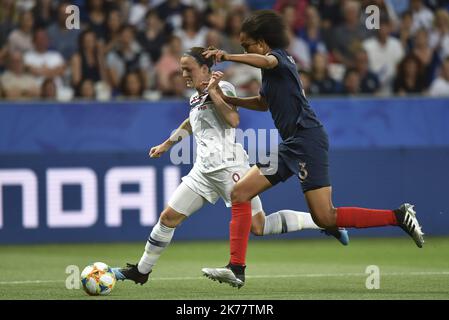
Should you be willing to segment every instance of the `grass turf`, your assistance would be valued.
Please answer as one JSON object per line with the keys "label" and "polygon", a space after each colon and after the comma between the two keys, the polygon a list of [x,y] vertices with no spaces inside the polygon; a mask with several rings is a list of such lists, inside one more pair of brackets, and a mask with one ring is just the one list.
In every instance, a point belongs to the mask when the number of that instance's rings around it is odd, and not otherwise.
{"label": "grass turf", "polygon": [[[95,261],[101,261],[113,266],[120,266],[127,262],[136,262],[140,258],[144,243],[98,244],[73,244],[21,246],[0,246],[0,299],[191,299],[268,299],[449,299],[449,238],[427,238],[425,247],[419,250],[409,238],[377,239],[354,238],[347,248],[330,239],[308,240],[251,240],[249,248],[246,286],[239,290],[201,277],[201,267],[223,266],[228,256],[228,242],[174,242],[164,253],[146,285],[140,286],[128,281],[118,282],[111,295],[103,297],[89,297],[81,290],[68,290],[65,285],[67,276],[65,272],[68,265],[78,265],[81,271],[84,266]],[[377,265],[380,269],[380,290],[368,290],[365,285],[368,275],[365,271],[368,265]]]}

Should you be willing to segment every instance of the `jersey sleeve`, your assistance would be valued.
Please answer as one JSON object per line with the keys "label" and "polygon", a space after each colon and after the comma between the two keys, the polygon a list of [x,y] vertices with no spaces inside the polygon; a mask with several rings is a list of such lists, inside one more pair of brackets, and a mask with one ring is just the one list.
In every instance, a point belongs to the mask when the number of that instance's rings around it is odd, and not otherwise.
{"label": "jersey sleeve", "polygon": [[277,69],[282,65],[283,61],[283,57],[280,52],[276,49],[274,49],[268,53],[267,54],[267,55],[271,55],[275,56],[278,61],[278,65],[277,66],[273,68],[273,70]]}
{"label": "jersey sleeve", "polygon": [[231,83],[224,81],[220,81],[218,85],[219,85],[224,94],[228,96],[236,97],[236,92],[235,88]]}

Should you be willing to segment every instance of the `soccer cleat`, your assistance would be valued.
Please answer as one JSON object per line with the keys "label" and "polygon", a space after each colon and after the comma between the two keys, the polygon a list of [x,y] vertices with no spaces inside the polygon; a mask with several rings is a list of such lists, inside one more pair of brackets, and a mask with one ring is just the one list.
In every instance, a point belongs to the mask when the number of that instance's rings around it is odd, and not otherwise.
{"label": "soccer cleat", "polygon": [[202,268],[203,275],[210,279],[214,281],[218,281],[220,283],[227,283],[233,287],[237,287],[239,289],[244,285],[245,279],[245,270],[246,266],[233,265],[229,263],[228,265],[223,268]]}
{"label": "soccer cleat", "polygon": [[127,266],[123,268],[112,268],[117,280],[131,280],[135,282],[136,284],[140,284],[142,285],[146,283],[148,281],[149,275],[151,271],[149,273],[145,274],[140,273],[138,269],[137,264],[131,264],[127,263]]}
{"label": "soccer cleat", "polygon": [[325,229],[320,231],[323,233],[329,236],[334,236],[342,245],[347,246],[349,243],[349,236],[348,231],[344,228],[340,228],[336,230],[327,230]]}
{"label": "soccer cleat", "polygon": [[418,247],[422,248],[424,242],[423,233],[416,217],[416,213],[414,210],[414,206],[408,203],[403,203],[398,209],[394,210],[395,214],[398,224],[406,233],[412,237]]}
{"label": "soccer cleat", "polygon": [[111,269],[115,276],[116,280],[124,281],[126,278],[121,271],[121,268],[115,267],[117,268],[111,268]]}

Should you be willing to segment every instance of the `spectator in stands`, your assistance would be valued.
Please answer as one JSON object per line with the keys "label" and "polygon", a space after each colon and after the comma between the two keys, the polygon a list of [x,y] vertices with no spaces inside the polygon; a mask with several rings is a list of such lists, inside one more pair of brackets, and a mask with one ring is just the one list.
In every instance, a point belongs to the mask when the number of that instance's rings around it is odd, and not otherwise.
{"label": "spectator in stands", "polygon": [[15,0],[15,5],[19,11],[28,11],[32,10],[35,5],[35,0]]}
{"label": "spectator in stands", "polygon": [[182,18],[182,27],[178,29],[175,29],[174,34],[182,39],[183,46],[183,50],[186,51],[192,47],[204,47],[205,45],[206,35],[208,31],[208,28],[203,26],[201,16],[197,10],[193,7],[188,7],[183,11]]}
{"label": "spectator in stands", "polygon": [[306,9],[308,5],[308,0],[277,0],[274,6],[274,10],[282,13],[286,9],[292,12],[286,14],[293,19],[289,20],[287,25],[291,28],[293,33],[296,33],[304,27],[305,23],[305,15]]}
{"label": "spectator in stands", "polygon": [[6,58],[8,53],[7,46],[3,46],[5,47],[0,47],[0,74],[4,69],[4,67],[6,63]]}
{"label": "spectator in stands", "polygon": [[15,4],[13,0],[0,0],[0,50],[6,42],[11,31],[15,26],[16,9]]}
{"label": "spectator in stands", "polygon": [[404,51],[399,40],[391,36],[391,25],[389,19],[383,15],[380,20],[380,28],[377,32],[377,35],[368,39],[363,42],[363,46],[368,55],[370,68],[379,78],[381,84],[381,88],[380,92],[383,94],[391,93],[392,82],[395,76],[397,64],[401,61],[404,55]]}
{"label": "spectator in stands", "polygon": [[172,29],[177,29],[181,28],[182,18],[182,13],[188,6],[184,4],[179,0],[166,0],[166,1],[157,6],[155,9],[158,13],[159,17],[164,21],[165,21],[171,25]]}
{"label": "spectator in stands", "polygon": [[140,74],[144,88],[150,87],[153,83],[153,71],[151,58],[147,53],[143,51],[138,43],[135,39],[134,28],[130,25],[124,25],[121,29],[120,34],[120,38],[118,46],[116,49],[108,53],[106,57],[109,82],[112,88],[118,89],[120,85],[123,76],[130,72],[136,72]]}
{"label": "spectator in stands", "polygon": [[370,93],[371,94],[376,93],[380,87],[380,83],[378,78],[376,74],[369,69],[369,61],[367,53],[363,48],[357,51],[355,58],[355,70],[357,71],[360,78],[360,92],[366,94]]}
{"label": "spectator in stands", "polygon": [[299,68],[309,70],[311,63],[311,56],[309,48],[306,42],[302,39],[297,36],[295,31],[296,17],[295,6],[290,4],[286,4],[281,10],[281,15],[284,21],[287,26],[287,32],[289,40],[289,45],[287,49],[288,53],[293,57]]}
{"label": "spectator in stands", "polygon": [[134,71],[126,73],[122,79],[120,87],[120,92],[122,97],[129,99],[142,99],[144,90],[144,85],[141,77],[141,73]]}
{"label": "spectator in stands", "polygon": [[424,83],[426,87],[432,82],[434,75],[439,64],[438,57],[434,50],[429,45],[428,32],[424,29],[420,29],[415,33],[414,40],[414,47],[412,51],[416,57],[418,57],[424,69],[423,71]]}
{"label": "spectator in stands", "polygon": [[47,28],[53,21],[54,14],[53,1],[51,0],[37,0],[36,3],[35,7],[33,9],[33,13],[36,27],[41,28]]}
{"label": "spectator in stands", "polygon": [[344,17],[344,24],[337,27],[333,33],[332,50],[333,55],[336,61],[350,67],[353,60],[353,55],[360,44],[369,34],[365,25],[361,23],[360,16],[360,3],[351,0],[346,2],[343,7]]}
{"label": "spectator in stands", "polygon": [[9,99],[13,99],[34,98],[39,97],[40,91],[39,83],[33,75],[25,72],[22,53],[19,50],[14,52],[9,52],[6,65],[7,69],[0,77],[0,87],[2,87],[5,98]]}
{"label": "spectator in stands", "polygon": [[228,15],[226,23],[225,34],[225,38],[226,48],[228,52],[235,53],[243,53],[243,49],[240,44],[240,32],[244,18],[243,12],[234,10]]}
{"label": "spectator in stands", "polygon": [[106,27],[105,48],[105,52],[107,53],[117,48],[120,36],[120,31],[123,25],[123,20],[120,11],[117,9],[109,10],[106,19]]}
{"label": "spectator in stands", "polygon": [[[335,27],[343,23],[344,20],[343,15],[343,10],[341,10],[341,5],[344,5],[344,2],[337,0],[311,0],[310,2],[314,4],[321,16],[323,32],[324,30],[327,36],[331,34],[326,31],[331,31]],[[328,42],[325,43],[328,44]]]}
{"label": "spectator in stands", "polygon": [[343,81],[343,88],[342,93],[345,95],[357,95],[361,93],[362,93],[361,88],[361,79],[360,75],[355,68],[348,68],[345,73]]}
{"label": "spectator in stands", "polygon": [[[133,4],[133,1],[127,0],[107,0],[107,12],[111,11],[112,10],[118,10],[123,20],[123,23],[126,23],[127,19],[129,19],[130,15],[131,8]],[[150,7],[157,1],[155,0],[147,0],[148,4],[149,2],[149,7]],[[139,24],[137,27],[141,27]],[[85,0],[80,0],[83,1]],[[134,0],[137,1],[139,0]]]}
{"label": "spectator in stands", "polygon": [[184,99],[189,98],[189,93],[187,89],[186,84],[181,72],[180,71],[176,71],[172,73],[171,73],[169,77],[169,81],[171,84],[171,86],[169,90],[163,93],[164,97],[171,98],[177,98]]}
{"label": "spectator in stands", "polygon": [[287,51],[294,59],[299,68],[309,70],[311,65],[311,56],[309,48],[306,42],[302,39],[296,36],[291,30],[286,30],[289,38],[289,46],[287,49]]}
{"label": "spectator in stands", "polygon": [[133,3],[132,4],[129,11],[128,23],[132,25],[137,29],[135,30],[145,30],[144,27],[144,22],[147,12],[150,8],[149,3],[150,5],[150,0],[138,0]]}
{"label": "spectator in stands", "polygon": [[169,81],[169,76],[174,72],[180,70],[180,65],[179,61],[183,53],[182,42],[180,38],[176,36],[171,36],[168,43],[164,46],[161,57],[158,61],[155,67],[157,74],[157,87],[160,91],[165,92],[169,91],[171,85]]}
{"label": "spectator in stands", "polygon": [[434,80],[431,85],[429,91],[429,95],[434,97],[439,96],[444,96],[449,97],[449,56],[447,57],[446,57],[441,66],[440,74],[439,77]]}
{"label": "spectator in stands", "polygon": [[385,0],[393,9],[397,16],[401,16],[409,9],[410,5],[410,0]]}
{"label": "spectator in stands", "polygon": [[[227,48],[227,44],[225,42],[225,37],[218,31],[214,29],[209,29],[209,30],[206,36],[206,43],[205,47],[226,48]],[[225,73],[226,73],[226,70],[232,66],[232,62],[228,61],[224,61],[220,63],[213,66],[213,70],[216,71],[221,71]]]}
{"label": "spectator in stands", "polygon": [[258,0],[245,0],[246,3],[252,11],[259,10],[268,9],[272,9],[274,6],[276,2],[276,0],[266,0],[262,1]]}
{"label": "spectator in stands", "polygon": [[411,50],[413,46],[413,38],[412,31],[413,19],[411,11],[408,11],[404,12],[401,18],[401,22],[400,23],[398,32],[394,33],[395,37],[397,37],[400,41],[405,52],[407,52]]}
{"label": "spectator in stands", "polygon": [[33,36],[34,50],[25,53],[24,58],[25,65],[30,71],[34,75],[38,77],[40,84],[46,78],[53,78],[58,88],[58,89],[63,87],[63,82],[62,77],[66,67],[65,61],[62,55],[58,52],[53,50],[49,50],[49,42],[48,35],[45,29],[36,29]]}
{"label": "spectator in stands", "polygon": [[321,53],[317,53],[313,58],[312,66],[311,70],[310,93],[316,95],[325,95],[334,94],[338,93],[339,89],[338,83],[334,79],[330,77],[328,69],[328,65],[327,56]]}
{"label": "spectator in stands", "polygon": [[104,0],[86,0],[87,10],[87,27],[95,32],[97,38],[102,39],[106,39],[106,28],[105,24],[106,20],[106,8]]}
{"label": "spectator in stands", "polygon": [[311,76],[309,71],[299,69],[298,72],[300,74],[300,78],[302,85],[303,88],[306,95],[310,95],[311,94],[310,90],[311,82]]}
{"label": "spectator in stands", "polygon": [[249,81],[242,86],[242,89],[244,89],[244,96],[251,97],[253,97],[259,95],[261,86],[259,79],[255,78],[251,78]]}
{"label": "spectator in stands", "polygon": [[56,84],[53,78],[45,78],[41,85],[40,95],[42,99],[49,100],[55,100],[57,97],[57,89]]}
{"label": "spectator in stands", "polygon": [[78,42],[79,44],[79,48],[78,52],[74,54],[71,60],[71,72],[72,80],[71,82],[74,87],[78,87],[82,81],[87,79],[92,81],[95,83],[99,81],[107,82],[107,74],[105,60],[104,44],[97,39],[95,33],[91,30],[87,29],[80,34]]}
{"label": "spectator in stands", "polygon": [[19,19],[19,28],[15,29],[9,34],[8,41],[8,47],[10,51],[19,51],[22,53],[33,50],[33,31],[34,19],[33,15],[31,11],[25,11],[20,14]]}
{"label": "spectator in stands", "polygon": [[96,96],[95,89],[95,83],[90,79],[84,79],[77,85],[75,93],[75,97],[78,99],[95,100]]}
{"label": "spectator in stands", "polygon": [[294,34],[298,33],[302,28],[298,28],[297,25],[297,21],[296,8],[294,4],[293,3],[291,4],[286,4],[280,8],[280,14],[283,18],[284,22],[287,27],[288,31],[289,31]]}
{"label": "spectator in stands", "polygon": [[63,1],[58,5],[57,10],[57,21],[53,23],[48,27],[47,31],[50,41],[50,48],[51,48],[61,53],[65,60],[69,61],[72,56],[78,49],[78,38],[80,31],[76,29],[67,29],[66,24],[66,20],[68,16],[66,9],[71,3]]}
{"label": "spectator in stands", "polygon": [[404,58],[400,63],[398,67],[397,75],[394,81],[394,93],[400,95],[415,94],[422,93],[425,88],[424,71],[424,67],[421,61],[415,54],[411,53]]}
{"label": "spectator in stands", "polygon": [[412,11],[413,19],[412,30],[412,34],[413,34],[422,28],[427,29],[425,30],[430,30],[432,26],[434,17],[433,13],[430,9],[425,6],[422,0],[410,0],[410,10]]}
{"label": "spectator in stands", "polygon": [[152,61],[158,61],[161,55],[161,51],[164,45],[167,43],[172,31],[159,16],[156,10],[149,10],[146,15],[145,20],[145,26],[144,30],[138,33],[137,38],[142,47],[150,54]]}
{"label": "spectator in stands", "polygon": [[443,8],[449,11],[449,2],[446,0],[424,0],[425,5],[432,11],[435,11],[440,8]]}
{"label": "spectator in stands", "polygon": [[210,28],[221,31],[225,31],[226,23],[227,18],[231,11],[231,3],[226,0],[211,0],[207,5],[204,15],[206,18],[206,25]]}
{"label": "spectator in stands", "polygon": [[320,53],[326,53],[327,51],[326,47],[321,37],[321,22],[319,13],[315,7],[309,6],[306,11],[306,21],[304,29],[300,30],[299,34],[300,38],[304,40],[307,44],[309,48],[310,55],[312,56],[319,52]]}
{"label": "spectator in stands", "polygon": [[440,9],[436,11],[435,16],[434,27],[431,32],[429,39],[430,45],[431,48],[435,49],[438,54],[440,59],[443,60],[449,56],[449,12],[444,9]]}

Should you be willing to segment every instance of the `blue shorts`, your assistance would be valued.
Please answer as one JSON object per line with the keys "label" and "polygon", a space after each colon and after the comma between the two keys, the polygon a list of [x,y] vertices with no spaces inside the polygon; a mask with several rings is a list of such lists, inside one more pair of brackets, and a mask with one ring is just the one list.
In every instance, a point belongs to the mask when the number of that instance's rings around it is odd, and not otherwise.
{"label": "blue shorts", "polygon": [[312,128],[299,130],[295,136],[287,139],[279,144],[278,153],[277,162],[276,164],[272,162],[267,166],[257,163],[258,167],[273,186],[282,181],[283,182],[293,175],[296,175],[299,179],[304,193],[308,191],[325,187],[330,186],[328,153],[329,147],[328,137],[323,127]]}

